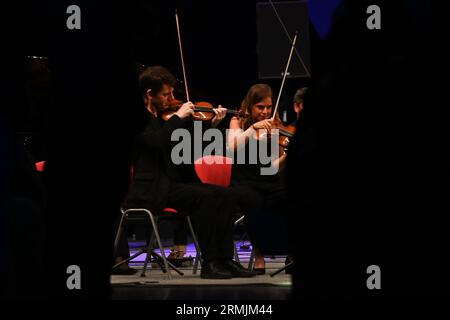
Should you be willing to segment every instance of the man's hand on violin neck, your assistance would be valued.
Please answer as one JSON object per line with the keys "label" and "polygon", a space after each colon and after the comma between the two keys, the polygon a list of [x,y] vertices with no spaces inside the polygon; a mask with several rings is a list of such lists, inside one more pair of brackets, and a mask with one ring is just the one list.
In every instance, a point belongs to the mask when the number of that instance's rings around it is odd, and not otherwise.
{"label": "man's hand on violin neck", "polygon": [[187,102],[183,104],[176,113],[176,115],[182,119],[188,118],[194,114],[194,109],[193,111],[194,106],[192,102]]}

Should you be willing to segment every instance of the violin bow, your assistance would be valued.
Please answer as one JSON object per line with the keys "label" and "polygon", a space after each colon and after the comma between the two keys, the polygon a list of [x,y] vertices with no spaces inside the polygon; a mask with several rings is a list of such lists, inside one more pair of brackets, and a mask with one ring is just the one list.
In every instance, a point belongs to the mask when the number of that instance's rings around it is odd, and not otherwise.
{"label": "violin bow", "polygon": [[181,58],[183,75],[184,79],[185,88],[187,101],[190,101],[188,88],[187,81],[185,66],[184,61],[183,52],[182,47],[180,30],[179,25],[179,21],[177,11],[176,9],[175,11],[176,24],[177,30],[178,38],[180,53]]}
{"label": "violin bow", "polygon": [[278,107],[281,95],[284,85],[287,74],[291,60],[298,34],[296,30],[296,33],[292,42],[292,44],[288,60],[283,76],[282,82],[278,95],[276,103],[272,116],[271,120],[273,121],[277,112]]}
{"label": "violin bow", "polygon": [[[290,36],[288,31],[279,14],[274,4],[271,0],[269,0],[270,3],[274,11],[276,16],[282,27],[284,31],[286,36],[291,44],[292,46],[293,41]],[[308,77],[310,78],[311,77],[310,73],[303,60],[297,49],[294,45],[294,49],[299,60],[306,72]]]}

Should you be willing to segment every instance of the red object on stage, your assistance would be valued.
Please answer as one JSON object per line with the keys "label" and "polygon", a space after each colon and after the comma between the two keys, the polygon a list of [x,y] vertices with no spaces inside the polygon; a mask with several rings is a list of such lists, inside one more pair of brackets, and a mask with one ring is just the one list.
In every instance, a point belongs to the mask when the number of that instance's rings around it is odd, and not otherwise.
{"label": "red object on stage", "polygon": [[41,162],[37,162],[35,163],[36,169],[39,172],[43,172],[45,164],[45,161],[39,161]]}
{"label": "red object on stage", "polygon": [[231,181],[232,159],[227,157],[220,156],[214,155],[216,156],[206,156],[196,160],[194,164],[195,171],[200,180],[204,183],[228,187]]}

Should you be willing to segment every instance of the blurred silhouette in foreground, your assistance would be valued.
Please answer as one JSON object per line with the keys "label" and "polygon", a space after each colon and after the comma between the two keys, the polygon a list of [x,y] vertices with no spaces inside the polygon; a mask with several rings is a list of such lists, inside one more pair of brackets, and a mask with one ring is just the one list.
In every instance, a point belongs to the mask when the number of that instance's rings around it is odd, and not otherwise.
{"label": "blurred silhouette in foreground", "polygon": [[[443,187],[448,181],[448,169],[444,148],[446,110],[439,107],[439,90],[432,74],[440,64],[431,27],[429,3],[413,1],[407,3],[380,1],[343,1],[335,13],[331,32],[319,47],[313,48],[313,80],[304,100],[304,108],[297,125],[296,135],[291,143],[287,163],[289,191],[294,207],[291,226],[295,226],[297,264],[294,279],[294,297],[301,298],[398,298],[441,296],[446,269],[445,263],[443,212],[449,212]],[[372,4],[378,4],[382,11],[382,30],[369,30],[366,26],[366,8]],[[366,283],[369,276],[366,269],[372,265],[380,266],[381,273],[381,290],[369,290]]]}

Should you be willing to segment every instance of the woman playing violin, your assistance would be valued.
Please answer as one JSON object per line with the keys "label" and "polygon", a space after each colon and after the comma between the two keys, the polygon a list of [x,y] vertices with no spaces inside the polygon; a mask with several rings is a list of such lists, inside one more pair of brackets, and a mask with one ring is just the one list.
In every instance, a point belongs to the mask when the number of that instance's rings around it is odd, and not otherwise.
{"label": "woman playing violin", "polygon": [[[272,129],[276,129],[278,120],[271,120],[272,114],[272,89],[267,84],[256,84],[250,88],[241,106],[241,113],[250,115],[248,117],[244,118],[233,117],[230,122],[230,133],[228,138],[228,142],[231,149],[235,150],[247,144],[250,138],[255,139],[264,135],[267,137],[267,133]],[[278,165],[280,168],[285,166],[286,154],[283,150],[279,150],[281,155],[276,159],[277,163],[271,165]],[[251,178],[255,178],[253,172]]]}
{"label": "woman playing violin", "polygon": [[[262,175],[260,169],[263,164],[259,161],[255,164],[246,163],[244,164],[236,164],[233,168],[233,185],[239,196],[239,205],[243,210],[246,216],[246,222],[250,237],[254,246],[256,255],[255,266],[255,270],[260,274],[265,273],[265,265],[264,256],[259,241],[262,237],[258,235],[258,229],[261,229],[261,217],[267,214],[273,218],[272,214],[278,212],[284,205],[286,197],[286,192],[279,173],[272,175]],[[230,122],[230,132],[228,138],[228,145],[233,150],[237,150],[248,145],[251,139],[257,139],[259,135],[267,132],[276,127],[275,120],[271,120],[272,114],[272,90],[267,84],[256,84],[251,87],[243,101],[241,107],[241,111],[250,115],[246,118],[232,118]],[[282,151],[275,158],[272,166],[277,165],[280,169],[284,166],[286,159],[286,153]],[[246,148],[246,160],[250,159],[250,148]]]}

